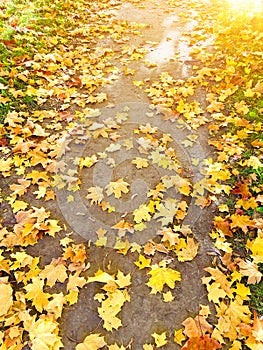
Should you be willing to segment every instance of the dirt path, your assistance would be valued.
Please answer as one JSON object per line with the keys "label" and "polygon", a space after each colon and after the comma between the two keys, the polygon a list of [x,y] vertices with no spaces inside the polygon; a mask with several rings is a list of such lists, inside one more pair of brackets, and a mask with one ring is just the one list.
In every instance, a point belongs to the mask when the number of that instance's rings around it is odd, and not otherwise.
{"label": "dirt path", "polygon": [[[193,62],[189,54],[191,50],[183,33],[190,33],[196,24],[195,19],[184,21],[184,15],[195,17],[195,13],[184,7],[169,7],[163,2],[146,1],[142,3],[124,3],[115,13],[116,19],[131,22],[143,23],[146,27],[140,30],[141,34],[127,38],[127,50],[134,52],[147,52],[144,59],[127,60],[116,57],[114,63],[121,73],[121,77],[100,91],[108,95],[107,101],[98,105],[101,114],[95,121],[102,122],[108,118],[129,108],[129,116],[119,132],[123,137],[132,138],[133,131],[141,124],[149,123],[160,131],[171,134],[173,140],[172,145],[176,151],[180,162],[187,171],[191,172],[191,181],[196,182],[201,179],[200,168],[191,164],[191,158],[205,159],[211,151],[206,144],[207,134],[204,126],[196,132],[177,122],[165,121],[159,110],[149,108],[150,102],[143,85],[156,80],[161,73],[167,72],[175,79],[186,79],[190,77]],[[182,273],[182,280],[173,291],[174,300],[166,304],[160,294],[150,295],[146,285],[148,278],[145,272],[137,269],[134,264],[138,255],[130,252],[123,256],[112,249],[116,237],[109,236],[106,248],[92,247],[89,254],[91,269],[86,274],[91,275],[100,269],[112,274],[120,269],[126,274],[131,273],[132,284],[129,290],[130,302],[125,304],[119,315],[123,324],[121,328],[106,335],[107,342],[111,344],[115,342],[126,345],[132,342],[132,349],[142,349],[143,344],[152,342],[151,334],[167,331],[167,337],[171,340],[174,332],[185,318],[197,315],[200,304],[207,303],[206,294],[201,282],[204,267],[208,266],[210,259],[206,256],[210,246],[208,233],[210,229],[210,210],[202,210],[194,204],[194,200],[188,197],[189,210],[183,223],[190,226],[194,236],[200,244],[198,255],[190,262],[179,263],[169,254],[156,253],[154,259],[156,263],[165,258],[171,266]],[[132,211],[147,200],[147,190],[155,186],[161,176],[172,175],[171,171],[152,166],[144,170],[134,170],[130,164],[130,160],[139,155],[138,150],[118,152],[116,166],[112,169],[106,162],[97,164],[93,171],[85,171],[81,173],[82,187],[75,202],[67,203],[68,191],[58,191],[58,199],[61,212],[70,227],[86,241],[96,239],[96,231],[101,227],[109,232],[112,225],[116,224],[126,213]],[[73,340],[82,341],[87,334],[93,332],[105,334],[97,311],[98,303],[93,298],[101,285],[97,283],[85,286],[81,291],[78,303],[64,312],[62,323],[63,342],[67,350],[73,350],[77,344]],[[91,186],[105,186],[109,181],[118,178],[125,178],[132,187],[130,197],[122,200],[116,214],[109,215],[86,205],[84,195]],[[73,146],[67,154],[66,162],[79,155],[88,156],[96,152],[103,152],[111,142],[98,139],[83,145]],[[140,232],[133,235],[129,240],[144,245],[148,240],[155,238],[159,225],[155,221],[144,233],[143,238]],[[122,39],[117,43],[107,38],[96,44],[102,48],[121,52],[125,43]],[[198,140],[191,147],[187,148],[182,144],[192,135],[198,134]],[[203,91],[198,91],[192,98],[204,106],[205,98]],[[170,341],[163,348],[168,349],[180,348]],[[133,71],[132,75],[123,74],[125,67]],[[134,85],[134,81],[142,82],[142,90]]]}

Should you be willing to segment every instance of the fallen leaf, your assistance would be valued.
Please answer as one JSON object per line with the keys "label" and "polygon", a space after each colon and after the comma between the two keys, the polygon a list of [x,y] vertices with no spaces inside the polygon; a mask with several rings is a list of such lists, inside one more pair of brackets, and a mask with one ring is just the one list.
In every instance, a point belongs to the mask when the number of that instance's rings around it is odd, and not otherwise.
{"label": "fallen leaf", "polygon": [[109,197],[112,194],[114,194],[115,198],[119,199],[121,197],[122,193],[126,193],[125,194],[129,192],[129,191],[128,187],[131,186],[121,178],[114,182],[110,182],[106,187],[106,192]]}
{"label": "fallen leaf", "polygon": [[106,345],[106,343],[104,339],[104,336],[102,336],[99,334],[91,334],[86,337],[85,337],[84,341],[76,346],[76,350],[96,350],[100,349]]}

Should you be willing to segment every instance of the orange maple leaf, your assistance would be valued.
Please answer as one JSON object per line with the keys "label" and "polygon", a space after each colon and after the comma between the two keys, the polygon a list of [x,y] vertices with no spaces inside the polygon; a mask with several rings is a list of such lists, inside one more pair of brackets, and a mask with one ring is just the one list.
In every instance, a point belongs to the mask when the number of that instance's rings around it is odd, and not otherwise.
{"label": "orange maple leaf", "polygon": [[249,190],[248,184],[246,183],[239,182],[236,184],[236,188],[231,192],[235,194],[240,194],[242,195],[242,199],[245,200],[249,198],[250,196],[251,198],[251,192]]}
{"label": "orange maple leaf", "polygon": [[222,347],[217,340],[211,338],[207,335],[203,335],[203,336],[191,338],[189,339],[182,349],[187,350],[212,350],[221,349]]}

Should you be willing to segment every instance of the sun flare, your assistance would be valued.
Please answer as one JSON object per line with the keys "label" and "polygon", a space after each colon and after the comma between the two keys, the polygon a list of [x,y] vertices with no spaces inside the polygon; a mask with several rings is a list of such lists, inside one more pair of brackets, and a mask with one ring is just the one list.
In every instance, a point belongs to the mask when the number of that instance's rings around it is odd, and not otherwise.
{"label": "sun flare", "polygon": [[259,13],[263,11],[263,0],[228,0],[228,2],[230,6],[233,11],[244,12],[248,14]]}

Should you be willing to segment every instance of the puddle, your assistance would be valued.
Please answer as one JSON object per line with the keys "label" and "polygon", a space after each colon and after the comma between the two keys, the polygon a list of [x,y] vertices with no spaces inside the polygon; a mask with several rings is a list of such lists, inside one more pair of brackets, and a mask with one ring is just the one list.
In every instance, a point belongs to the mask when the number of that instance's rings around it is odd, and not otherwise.
{"label": "puddle", "polygon": [[154,48],[151,52],[147,54],[145,58],[151,62],[158,64],[161,64],[168,61],[173,58],[174,58],[176,50],[176,42],[180,37],[180,32],[178,31],[168,31],[166,34],[165,38],[163,38],[156,48]]}

